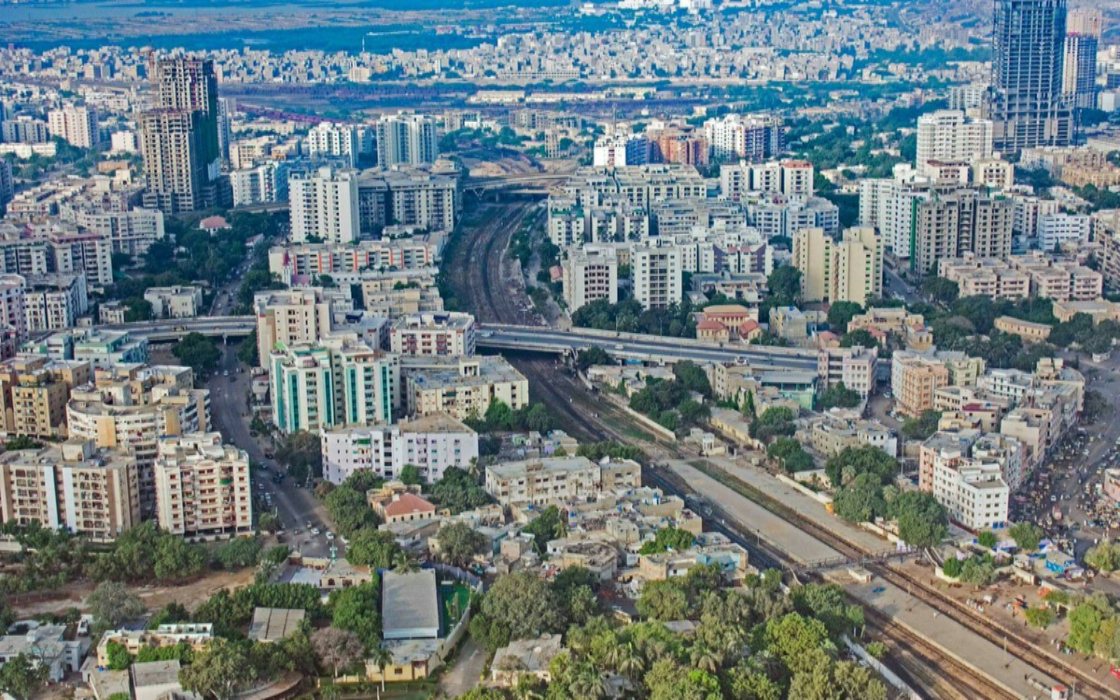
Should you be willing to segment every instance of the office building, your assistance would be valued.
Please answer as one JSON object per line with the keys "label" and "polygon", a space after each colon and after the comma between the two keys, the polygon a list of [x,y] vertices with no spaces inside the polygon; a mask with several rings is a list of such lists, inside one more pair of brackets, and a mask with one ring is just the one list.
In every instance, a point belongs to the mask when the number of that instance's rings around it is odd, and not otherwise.
{"label": "office building", "polygon": [[80,148],[93,148],[100,145],[100,135],[96,111],[87,107],[81,107],[69,105],[58,109],[51,110],[48,114],[48,127],[52,138],[60,138],[75,147]]}
{"label": "office building", "polygon": [[135,457],[120,451],[97,450],[89,440],[73,439],[60,444],[51,444],[37,449],[8,451],[0,455],[0,515],[5,523],[27,525],[36,522],[49,530],[61,530],[84,536],[97,543],[107,543],[141,522],[140,496],[137,464]]}
{"label": "office building", "polygon": [[203,538],[247,534],[253,532],[252,511],[252,494],[248,453],[231,445],[223,444],[221,434],[213,432],[161,438],[158,444],[158,455],[155,461],[156,509],[159,527],[174,535]]}
{"label": "office building", "polygon": [[378,165],[386,169],[396,165],[416,165],[434,162],[438,155],[438,138],[435,121],[427,116],[402,113],[383,117],[377,122],[376,135]]}
{"label": "office building", "polygon": [[350,170],[336,170],[327,166],[313,173],[293,173],[289,179],[289,191],[291,240],[297,243],[316,241],[339,244],[349,243],[358,240],[360,233],[358,214],[358,185],[357,172]]}
{"label": "office building", "polygon": [[658,247],[648,244],[633,247],[631,251],[631,275],[634,298],[646,309],[664,309],[681,302],[683,292],[682,285],[683,271],[680,252],[674,247]]}
{"label": "office building", "polygon": [[807,301],[821,301],[825,302],[850,301],[865,305],[868,298],[882,296],[883,248],[881,237],[872,227],[846,229],[840,240],[835,240],[818,228],[800,229],[793,237],[793,265],[802,272],[802,298]]}
{"label": "office building", "polygon": [[334,484],[342,484],[351,475],[359,471],[368,471],[385,480],[398,479],[405,466],[415,466],[428,484],[438,481],[449,466],[468,470],[472,461],[478,458],[478,434],[461,422],[444,414],[437,413],[392,425],[366,426],[325,430],[321,432],[324,478]]}
{"label": "office building", "polygon": [[1062,85],[1064,98],[1072,108],[1096,109],[1096,87],[1097,57],[1102,30],[1103,15],[1101,9],[1088,7],[1069,11],[1068,16],[1064,48],[1063,73]]}
{"label": "office building", "polygon": [[1063,101],[1063,61],[1066,40],[1067,0],[995,0],[991,91],[985,104],[985,117],[993,121],[993,147],[1003,154],[1017,153],[1022,149],[1045,145],[1068,145],[1072,138],[1072,121],[1070,112]]}

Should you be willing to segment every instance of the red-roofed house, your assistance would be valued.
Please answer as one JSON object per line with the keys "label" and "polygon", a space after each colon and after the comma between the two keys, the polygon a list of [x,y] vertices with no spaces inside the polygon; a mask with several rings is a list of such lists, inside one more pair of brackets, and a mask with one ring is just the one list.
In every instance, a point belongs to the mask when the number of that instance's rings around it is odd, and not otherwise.
{"label": "red-roofed house", "polygon": [[749,343],[762,336],[763,331],[759,323],[753,320],[748,320],[738,325],[738,335],[740,340]]}
{"label": "red-roofed house", "polygon": [[386,524],[391,523],[424,519],[434,517],[436,513],[435,506],[421,497],[411,493],[394,494],[393,500],[375,503],[374,509]]}
{"label": "red-roofed house", "polygon": [[554,283],[563,281],[563,269],[560,265],[555,265],[549,268],[550,280],[553,284]]}
{"label": "red-roofed house", "polygon": [[697,339],[715,342],[727,342],[730,337],[729,329],[722,323],[715,320],[703,319],[698,322],[696,329]]}
{"label": "red-roofed house", "polygon": [[216,215],[202,219],[199,224],[199,229],[206,231],[210,236],[221,230],[231,229],[231,227],[227,220],[220,216]]}

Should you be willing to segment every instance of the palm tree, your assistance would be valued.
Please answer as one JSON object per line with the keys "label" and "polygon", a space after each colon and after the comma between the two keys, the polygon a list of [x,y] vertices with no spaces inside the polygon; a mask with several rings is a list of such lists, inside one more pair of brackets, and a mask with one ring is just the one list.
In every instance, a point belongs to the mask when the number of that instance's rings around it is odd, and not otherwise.
{"label": "palm tree", "polygon": [[413,573],[419,570],[419,565],[417,561],[402,551],[397,553],[393,560],[393,569],[394,573],[403,574]]}
{"label": "palm tree", "polygon": [[645,668],[645,661],[632,642],[614,648],[611,652],[611,662],[615,670],[632,681],[636,681]]}
{"label": "palm tree", "polygon": [[388,649],[382,646],[378,646],[370,655],[369,660],[376,664],[379,670],[381,678],[380,680],[381,692],[385,692],[385,673],[387,666],[393,662],[393,655]]}
{"label": "palm tree", "polygon": [[569,689],[572,695],[587,700],[602,700],[607,697],[608,689],[603,678],[592,665],[581,669],[577,676],[573,679]]}
{"label": "palm tree", "polygon": [[697,646],[693,648],[691,655],[691,660],[693,667],[715,674],[722,665],[722,654],[705,646]]}

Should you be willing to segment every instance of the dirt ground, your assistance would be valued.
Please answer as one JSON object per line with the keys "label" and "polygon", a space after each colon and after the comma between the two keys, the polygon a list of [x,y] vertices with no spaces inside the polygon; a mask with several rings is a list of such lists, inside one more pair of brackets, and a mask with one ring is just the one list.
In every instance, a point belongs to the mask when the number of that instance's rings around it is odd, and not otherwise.
{"label": "dirt ground", "polygon": [[[194,582],[172,586],[143,586],[136,591],[150,611],[158,610],[170,602],[179,602],[192,611],[219,590],[224,588],[233,590],[249,585],[253,581],[255,569],[247,569],[236,572],[212,572]],[[59,592],[60,597],[21,604],[19,600],[10,600],[19,618],[33,618],[46,613],[58,613],[75,606],[83,610],[85,597],[94,589],[94,584],[82,583],[68,586]]]}

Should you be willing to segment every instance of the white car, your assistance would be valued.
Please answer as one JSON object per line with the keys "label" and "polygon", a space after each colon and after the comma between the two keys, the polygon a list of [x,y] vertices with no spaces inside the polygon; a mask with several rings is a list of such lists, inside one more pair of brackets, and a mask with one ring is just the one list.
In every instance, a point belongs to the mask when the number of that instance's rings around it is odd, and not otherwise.
{"label": "white car", "polygon": [[320,534],[320,530],[317,528],[312,528],[311,530],[311,534],[315,536],[317,536]]}
{"label": "white car", "polygon": [[335,539],[335,535],[331,532],[327,532],[325,536],[328,541],[331,541]]}

